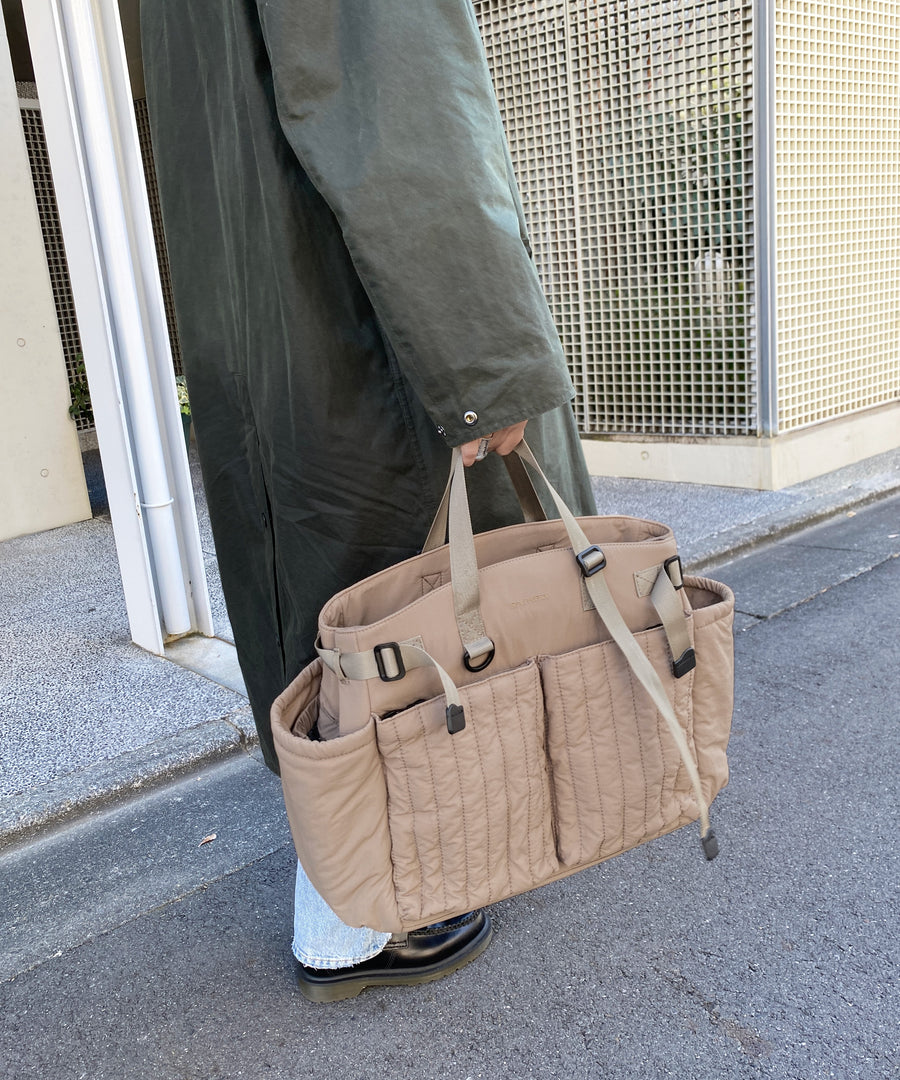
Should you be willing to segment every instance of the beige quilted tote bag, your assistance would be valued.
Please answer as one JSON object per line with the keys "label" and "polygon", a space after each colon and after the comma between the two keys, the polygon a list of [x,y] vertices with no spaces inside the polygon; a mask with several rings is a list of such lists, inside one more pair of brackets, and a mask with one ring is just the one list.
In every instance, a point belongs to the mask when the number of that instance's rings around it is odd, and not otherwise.
{"label": "beige quilted tote bag", "polygon": [[[272,719],[288,815],[299,859],[315,886],[345,923],[393,932],[410,930],[497,901],[578,871],[698,819],[705,853],[711,859],[717,851],[707,807],[728,779],[726,756],[733,700],[732,593],[720,582],[682,576],[674,538],[665,525],[630,517],[574,517],[548,482],[524,441],[515,452],[545,484],[561,517],[546,521],[523,465],[510,468],[528,521],[472,537],[461,456],[455,451],[448,491],[422,554],[370,577],[333,597],[320,614],[319,656],[273,704]],[[441,542],[449,518],[450,543]]]}

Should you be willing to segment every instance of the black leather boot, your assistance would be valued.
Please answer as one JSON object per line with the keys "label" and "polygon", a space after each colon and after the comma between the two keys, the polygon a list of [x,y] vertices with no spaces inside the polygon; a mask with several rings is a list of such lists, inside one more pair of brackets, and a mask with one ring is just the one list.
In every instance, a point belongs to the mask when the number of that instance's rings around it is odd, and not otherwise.
{"label": "black leather boot", "polygon": [[491,922],[485,911],[478,911],[391,938],[379,954],[357,965],[338,969],[316,969],[297,964],[298,983],[301,992],[307,999],[317,1002],[337,1001],[357,996],[366,986],[415,985],[436,980],[457,970],[477,957],[487,948],[492,936]]}

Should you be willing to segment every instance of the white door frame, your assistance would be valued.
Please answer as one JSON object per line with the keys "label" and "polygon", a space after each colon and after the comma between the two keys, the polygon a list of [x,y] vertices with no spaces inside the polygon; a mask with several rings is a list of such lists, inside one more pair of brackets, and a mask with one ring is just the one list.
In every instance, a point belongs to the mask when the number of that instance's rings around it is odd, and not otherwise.
{"label": "white door frame", "polygon": [[169,339],[118,8],[116,0],[22,0],[75,303],[132,638],[140,646],[162,656],[166,640],[195,631],[211,637],[214,633],[192,486],[176,392]]}

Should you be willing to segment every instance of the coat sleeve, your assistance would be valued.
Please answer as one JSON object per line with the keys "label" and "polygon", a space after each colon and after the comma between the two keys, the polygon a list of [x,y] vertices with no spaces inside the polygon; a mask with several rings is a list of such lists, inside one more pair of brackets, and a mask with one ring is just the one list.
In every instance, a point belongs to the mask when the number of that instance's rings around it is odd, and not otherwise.
{"label": "coat sleeve", "polygon": [[336,216],[359,277],[408,380],[435,424],[453,445],[558,407],[574,396],[560,343],[530,255],[504,134],[474,13],[469,0],[257,0],[273,81],[279,121],[295,155]]}

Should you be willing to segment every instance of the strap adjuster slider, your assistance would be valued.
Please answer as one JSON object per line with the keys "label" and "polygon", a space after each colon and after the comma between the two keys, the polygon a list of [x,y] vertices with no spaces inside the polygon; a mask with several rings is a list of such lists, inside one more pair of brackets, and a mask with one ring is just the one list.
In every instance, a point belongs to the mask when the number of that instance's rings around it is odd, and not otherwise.
{"label": "strap adjuster slider", "polygon": [[684,580],[683,567],[680,556],[676,554],[664,561],[663,568],[676,590],[681,590],[684,586]]}
{"label": "strap adjuster slider", "polygon": [[[399,681],[404,678],[407,672],[401,654],[400,645],[396,642],[377,644],[373,650],[379,678],[385,682]],[[385,657],[384,653],[388,653],[388,658]]]}
{"label": "strap adjuster slider", "polygon": [[602,570],[607,564],[606,558],[601,548],[597,545],[592,545],[575,556],[584,577],[590,577]]}

